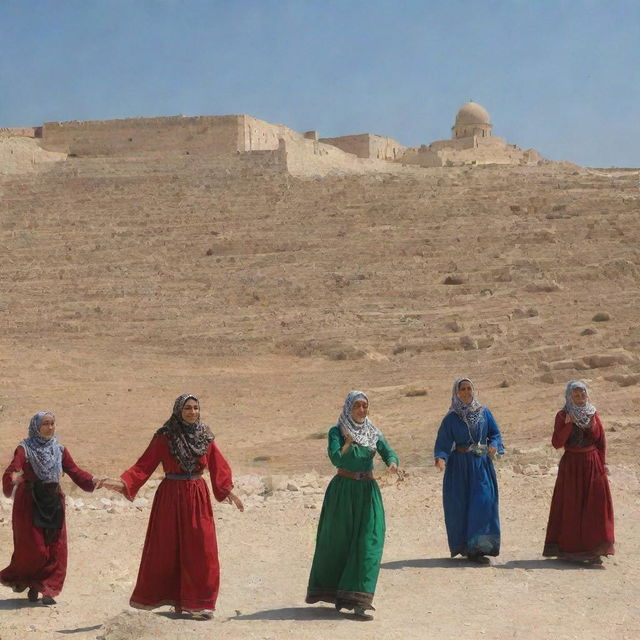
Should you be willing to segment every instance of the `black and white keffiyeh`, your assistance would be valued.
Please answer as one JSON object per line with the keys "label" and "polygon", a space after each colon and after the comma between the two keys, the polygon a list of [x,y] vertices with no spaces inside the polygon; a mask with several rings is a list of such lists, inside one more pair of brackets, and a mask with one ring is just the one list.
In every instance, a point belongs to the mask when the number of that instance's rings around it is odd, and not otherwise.
{"label": "black and white keffiyeh", "polygon": [[347,434],[351,436],[356,444],[366,447],[375,451],[380,434],[380,432],[370,420],[367,416],[362,423],[357,423],[353,418],[351,414],[352,407],[357,400],[363,399],[368,402],[368,398],[364,392],[355,390],[348,394],[341,413],[338,419],[338,424],[343,435]]}
{"label": "black and white keffiyeh", "polygon": [[[590,403],[588,391],[586,384],[580,381],[570,381],[567,385],[565,393],[565,400],[564,411],[572,416],[573,423],[581,429],[586,429],[590,427],[593,416],[596,412],[596,408]],[[573,388],[580,388],[584,390],[586,394],[586,402],[584,406],[579,406],[573,401],[572,392]]]}
{"label": "black and white keffiyeh", "polygon": [[199,403],[198,398],[191,394],[183,394],[177,398],[174,404],[171,417],[165,423],[156,433],[156,435],[166,435],[170,452],[182,468],[188,473],[196,472],[198,459],[208,451],[209,443],[214,440],[214,436],[207,425],[199,420],[193,424],[186,423],[182,418],[182,410],[187,400],[194,399]]}

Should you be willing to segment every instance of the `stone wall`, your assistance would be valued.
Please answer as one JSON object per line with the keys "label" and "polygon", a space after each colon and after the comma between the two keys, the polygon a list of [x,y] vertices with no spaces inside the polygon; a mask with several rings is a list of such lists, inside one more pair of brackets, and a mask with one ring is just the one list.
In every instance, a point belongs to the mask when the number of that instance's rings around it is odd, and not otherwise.
{"label": "stone wall", "polygon": [[0,139],[16,137],[25,138],[39,138],[42,134],[42,127],[38,126],[39,127],[8,127],[4,128],[0,127]]}
{"label": "stone wall", "polygon": [[388,137],[366,133],[353,135],[330,138],[321,138],[320,142],[332,145],[341,149],[347,153],[353,154],[361,158],[377,159],[388,160],[392,161],[401,156],[405,149],[405,147],[396,141]]}
{"label": "stone wall", "polygon": [[430,167],[472,164],[535,164],[544,159],[533,149],[525,151],[515,145],[507,144],[503,137],[485,137],[471,136],[471,137],[448,140],[436,141],[427,146],[408,148],[399,160],[404,164],[412,164],[424,167]]}
{"label": "stone wall", "polygon": [[14,136],[0,136],[0,175],[13,175],[37,172],[40,167],[49,165],[54,162],[65,160],[67,156],[65,153],[51,152],[43,150],[33,136],[20,137]]}
{"label": "stone wall", "polygon": [[245,115],[220,116],[138,118],[103,121],[67,122],[53,122],[45,123],[42,130],[42,147],[47,150],[63,152],[80,156],[127,156],[159,151],[183,154],[208,154],[245,151]]}

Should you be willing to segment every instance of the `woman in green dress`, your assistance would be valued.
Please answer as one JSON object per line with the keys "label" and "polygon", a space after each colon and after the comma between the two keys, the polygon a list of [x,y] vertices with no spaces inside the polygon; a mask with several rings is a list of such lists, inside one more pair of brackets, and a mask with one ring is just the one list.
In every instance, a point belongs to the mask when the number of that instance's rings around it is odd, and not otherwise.
{"label": "woman in green dress", "polygon": [[334,603],[337,610],[343,609],[352,610],[358,618],[372,619],[365,611],[374,609],[372,603],[379,571],[385,536],[385,517],[381,494],[372,472],[374,455],[377,451],[391,471],[398,472],[398,457],[379,430],[367,417],[369,404],[367,396],[362,391],[350,391],[337,424],[330,429],[328,435],[328,456],[337,469],[337,473],[327,487],[319,522],[314,557],[305,601],[310,604],[320,601]]}

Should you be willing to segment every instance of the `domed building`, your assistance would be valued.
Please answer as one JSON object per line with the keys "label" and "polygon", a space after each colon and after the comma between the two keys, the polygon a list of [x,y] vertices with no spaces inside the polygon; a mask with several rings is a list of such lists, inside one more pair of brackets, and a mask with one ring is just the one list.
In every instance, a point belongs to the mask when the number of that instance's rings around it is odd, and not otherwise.
{"label": "domed building", "polygon": [[524,150],[516,145],[507,143],[504,138],[494,136],[489,114],[485,108],[476,102],[469,101],[460,108],[455,117],[451,138],[432,142],[428,145],[417,147],[408,147],[396,161],[406,164],[412,164],[428,167],[497,164],[533,165],[545,161],[535,149]]}
{"label": "domed building", "polygon": [[485,108],[473,101],[469,101],[462,106],[457,113],[454,124],[452,128],[452,138],[455,139],[473,136],[484,137],[490,137],[492,134],[492,125],[490,121],[489,115]]}

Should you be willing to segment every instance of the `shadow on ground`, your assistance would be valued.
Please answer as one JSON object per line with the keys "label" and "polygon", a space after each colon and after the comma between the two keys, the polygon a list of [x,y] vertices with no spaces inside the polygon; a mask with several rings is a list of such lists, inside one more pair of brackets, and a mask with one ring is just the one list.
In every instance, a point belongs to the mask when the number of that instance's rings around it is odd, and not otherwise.
{"label": "shadow on ground", "polygon": [[352,616],[338,612],[333,606],[319,607],[306,606],[308,607],[286,607],[274,609],[270,609],[249,614],[240,614],[230,617],[229,620],[333,620],[346,617],[354,618]]}

